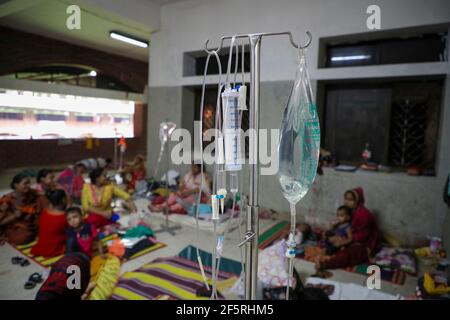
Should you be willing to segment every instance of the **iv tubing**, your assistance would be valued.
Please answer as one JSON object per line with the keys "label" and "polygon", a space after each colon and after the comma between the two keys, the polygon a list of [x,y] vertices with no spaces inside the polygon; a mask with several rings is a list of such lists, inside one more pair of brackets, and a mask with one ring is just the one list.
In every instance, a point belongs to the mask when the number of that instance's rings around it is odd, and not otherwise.
{"label": "iv tubing", "polygon": [[245,71],[244,67],[245,55],[245,46],[244,41],[242,41],[241,64],[242,80],[242,84],[245,84]]}
{"label": "iv tubing", "polygon": [[[236,193],[234,193],[233,196],[232,208],[232,212],[228,221],[227,224],[224,234],[224,243],[226,240],[226,236],[228,235],[231,225],[231,221],[232,221],[235,214],[236,197]],[[219,256],[217,265],[217,269],[216,273],[217,275],[220,269],[221,256]]]}
{"label": "iv tubing", "polygon": [[[204,100],[206,85],[206,80],[207,70],[209,62],[211,55],[215,56],[218,64],[219,72],[219,79],[218,92],[219,96],[222,87],[221,83],[221,79],[222,73],[220,60],[218,54],[214,51],[208,54],[205,66],[204,76],[203,80],[201,101],[200,110],[200,144],[201,166],[201,180],[199,192],[197,199],[196,208],[196,226],[197,236],[196,241],[199,242],[199,208],[201,195],[203,188],[203,183],[204,179],[203,176],[204,172],[203,161],[203,112]],[[204,270],[198,247],[197,246],[196,251],[200,269],[203,279],[208,290],[210,290],[209,284],[208,284]],[[216,106],[217,109],[221,106]]]}
{"label": "iv tubing", "polygon": [[239,48],[238,44],[236,44],[235,55],[235,63],[234,78],[233,87],[236,88],[237,76],[238,70],[239,54]]}
{"label": "iv tubing", "polygon": [[[221,256],[217,257],[217,251],[218,237],[216,237],[216,241],[213,250],[213,271],[212,275],[213,279],[213,288],[211,298],[218,298],[216,286],[218,273],[219,273],[220,267]],[[230,88],[230,81],[232,58],[232,53],[234,45],[235,39],[233,36],[231,40],[230,50],[227,68],[226,83],[226,88]],[[233,203],[232,214],[229,220],[225,229],[224,236],[224,243],[230,227],[231,221],[234,215],[234,211],[236,195],[233,193]],[[237,77],[238,63],[238,47],[236,44],[236,50],[235,73],[235,82]],[[216,116],[216,127],[219,127],[221,121]],[[214,234],[216,234],[216,226],[217,222],[214,220]],[[226,117],[227,111],[222,109],[224,119]],[[220,101],[220,91],[218,94],[218,101]],[[219,128],[219,129],[221,133],[221,128]],[[217,187],[215,185],[215,190]]]}
{"label": "iv tubing", "polygon": [[[296,221],[296,210],[295,203],[290,203],[291,215],[291,219],[290,234],[292,234],[295,239]],[[286,290],[286,300],[289,300],[289,296],[290,280],[293,275],[293,257],[289,258],[288,259],[288,274]]]}
{"label": "iv tubing", "polygon": [[[236,202],[237,190],[233,194],[232,211],[229,219],[226,226],[224,234],[224,244],[229,231],[230,233],[232,219],[234,220]],[[236,43],[235,67],[234,74],[234,80],[233,87],[236,87],[236,83],[238,70],[239,56],[239,47]],[[231,42],[230,51],[227,70],[227,80],[231,71],[232,49],[233,48],[235,39],[232,37]],[[242,44],[242,64],[241,68],[242,74],[242,84],[244,84],[244,41]],[[220,270],[221,256],[219,256],[217,262],[217,267],[214,273],[215,278],[214,280],[216,283],[218,274]],[[239,248],[241,257],[241,267],[243,271],[245,270],[243,264],[243,259],[242,248]],[[239,128],[241,128],[242,122],[242,110],[239,113]],[[238,191],[239,189],[239,185],[238,172],[232,173],[237,180]],[[239,224],[240,238],[242,238],[241,226]],[[240,205],[240,216],[242,216],[242,208]],[[227,111],[226,109],[224,112],[226,118]],[[214,263],[217,257],[214,254]],[[242,219],[239,219],[240,224],[241,223]],[[231,175],[230,180],[231,182]]]}

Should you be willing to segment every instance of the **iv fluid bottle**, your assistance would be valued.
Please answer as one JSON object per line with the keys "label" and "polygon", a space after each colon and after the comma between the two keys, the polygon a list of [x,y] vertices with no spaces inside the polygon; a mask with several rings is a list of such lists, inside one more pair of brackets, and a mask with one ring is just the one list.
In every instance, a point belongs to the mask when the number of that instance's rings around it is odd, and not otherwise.
{"label": "iv fluid bottle", "polygon": [[240,159],[241,144],[238,103],[240,96],[236,89],[226,89],[222,94],[222,101],[225,112],[223,124],[224,141],[225,149],[225,170],[230,171],[236,171],[241,170],[242,167]]}
{"label": "iv fluid bottle", "polygon": [[312,91],[306,67],[305,57],[302,51],[297,69],[296,78],[286,107],[284,111],[280,134],[279,147],[278,145],[279,167],[278,176],[283,195],[291,204],[295,204],[303,198],[309,190],[315,179],[318,163],[320,148],[320,127],[316,107],[313,98]]}

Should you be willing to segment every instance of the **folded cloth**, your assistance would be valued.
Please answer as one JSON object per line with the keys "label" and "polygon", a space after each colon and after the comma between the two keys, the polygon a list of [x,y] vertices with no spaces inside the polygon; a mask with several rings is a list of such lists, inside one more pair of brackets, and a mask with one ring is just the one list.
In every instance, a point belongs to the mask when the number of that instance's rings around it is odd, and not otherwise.
{"label": "folded cloth", "polygon": [[120,241],[124,244],[125,248],[131,248],[135,245],[140,241],[146,238],[145,236],[141,236],[143,237],[128,238],[124,238]]}
{"label": "folded cloth", "polygon": [[148,227],[143,225],[139,225],[137,226],[126,231],[126,232],[123,236],[123,238],[138,238],[143,236],[148,237],[150,237],[154,235],[153,231]]}
{"label": "folded cloth", "polygon": [[133,247],[129,248],[126,248],[125,251],[124,257],[125,259],[129,259],[131,257],[135,254],[149,247],[154,245],[155,243],[154,241],[148,238],[146,238],[136,243]]}

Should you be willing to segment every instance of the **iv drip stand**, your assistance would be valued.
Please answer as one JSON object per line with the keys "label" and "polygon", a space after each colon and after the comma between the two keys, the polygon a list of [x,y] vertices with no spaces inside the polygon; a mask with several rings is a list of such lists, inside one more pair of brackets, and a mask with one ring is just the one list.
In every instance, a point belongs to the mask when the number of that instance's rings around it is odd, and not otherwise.
{"label": "iv drip stand", "polygon": [[[177,225],[170,227],[169,224],[169,220],[168,195],[165,200],[165,204],[163,212],[165,219],[164,223],[160,225],[160,229],[153,232],[156,234],[157,233],[166,232],[173,236],[175,236],[176,235],[175,230],[181,229],[181,226]],[[163,146],[165,147],[161,150],[164,155],[165,160],[166,164],[166,174],[165,172],[166,178],[166,182],[167,188],[169,185],[169,180],[168,175],[170,159],[169,155],[170,153],[169,149],[167,146]],[[155,179],[159,168],[159,163],[160,161],[158,161],[155,171],[154,175]],[[162,159],[163,154],[160,154],[160,160]],[[168,122],[167,118],[165,122]],[[169,142],[164,142],[167,143]]]}
{"label": "iv drip stand", "polygon": [[250,43],[251,53],[250,78],[250,123],[249,128],[254,135],[253,145],[250,145],[253,163],[249,163],[250,169],[250,180],[249,201],[247,209],[247,222],[245,238],[238,246],[246,245],[245,252],[245,300],[256,300],[258,260],[258,244],[259,224],[259,212],[258,197],[259,185],[258,181],[259,165],[259,120],[260,96],[259,92],[260,82],[260,62],[261,42],[262,36],[267,36],[288,35],[293,46],[298,49],[303,49],[309,46],[312,40],[311,33],[307,31],[308,40],[303,46],[297,45],[293,40],[292,32],[262,33],[231,36],[225,36],[221,38],[219,49],[213,50],[209,50],[207,47],[209,40],[205,41],[204,49],[208,54],[214,51],[218,54],[222,48],[224,40],[233,38],[248,38]]}

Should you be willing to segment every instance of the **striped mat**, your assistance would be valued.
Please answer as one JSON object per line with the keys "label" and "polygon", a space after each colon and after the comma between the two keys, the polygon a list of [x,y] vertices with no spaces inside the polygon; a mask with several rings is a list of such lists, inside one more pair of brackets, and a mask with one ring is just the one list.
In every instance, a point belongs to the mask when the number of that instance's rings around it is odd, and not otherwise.
{"label": "striped mat", "polygon": [[269,246],[275,241],[282,238],[283,237],[288,235],[290,227],[290,223],[286,221],[281,221],[271,227],[260,235],[258,241],[258,245],[259,249],[263,249]]}
{"label": "striped mat", "polygon": [[[34,261],[43,267],[48,268],[62,257],[62,255],[54,257],[35,256],[31,254],[31,250],[33,246],[37,243],[37,240],[24,245],[20,245],[16,246],[10,243],[9,244],[14,248],[23,254],[30,259]],[[134,259],[151,252],[162,248],[166,246],[166,244],[159,242],[151,246],[138,252],[132,256],[129,260]],[[106,247],[106,242],[112,239],[114,235],[109,235],[101,240],[104,247]]]}
{"label": "striped mat", "polygon": [[[393,284],[402,285],[406,282],[407,273],[401,270],[388,270],[381,268],[381,280],[382,280],[393,283]],[[356,266],[345,268],[344,267],[344,271],[357,273],[365,276],[368,277],[367,270],[369,264],[361,264]]]}
{"label": "striped mat", "polygon": [[[176,256],[173,257],[159,258],[148,264],[143,265],[141,268],[131,272],[127,272],[120,278],[111,298],[113,300],[148,300],[161,299],[165,297],[170,300],[208,300],[209,298],[196,296],[197,289],[204,286],[198,263]],[[220,292],[220,285],[229,282],[234,282],[237,278],[232,274],[220,271],[218,277],[218,289]],[[211,283],[211,267],[205,267],[205,273],[209,283]]]}

